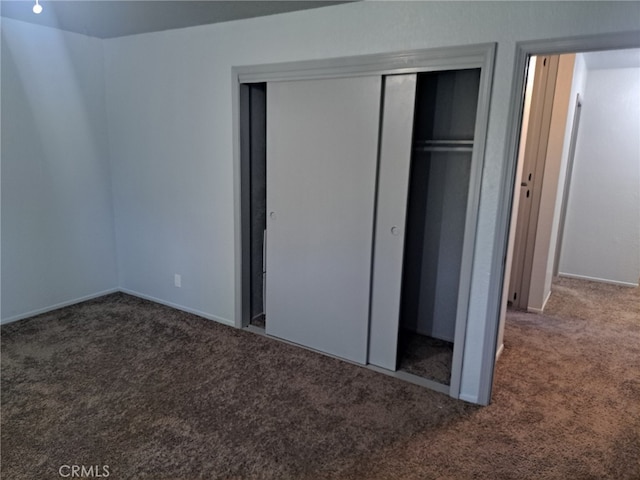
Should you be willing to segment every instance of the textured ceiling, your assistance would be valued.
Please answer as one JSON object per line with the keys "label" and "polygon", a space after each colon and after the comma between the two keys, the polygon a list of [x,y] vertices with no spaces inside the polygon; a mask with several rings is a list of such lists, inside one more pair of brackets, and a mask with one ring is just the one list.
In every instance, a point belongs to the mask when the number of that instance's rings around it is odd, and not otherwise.
{"label": "textured ceiling", "polygon": [[584,57],[587,68],[591,70],[600,69],[627,68],[640,68],[640,49],[627,49],[623,50],[605,51],[584,53]]}
{"label": "textured ceiling", "polygon": [[278,1],[262,0],[254,1],[244,0],[222,1],[213,0],[207,1],[157,1],[149,0],[135,1],[101,0],[82,1],[40,0],[43,10],[38,16],[31,11],[35,1],[26,0],[2,1],[0,3],[0,14],[5,17],[57,28],[100,38],[109,38],[207,24],[216,23],[288,12],[330,6],[347,2],[352,0],[334,1]]}

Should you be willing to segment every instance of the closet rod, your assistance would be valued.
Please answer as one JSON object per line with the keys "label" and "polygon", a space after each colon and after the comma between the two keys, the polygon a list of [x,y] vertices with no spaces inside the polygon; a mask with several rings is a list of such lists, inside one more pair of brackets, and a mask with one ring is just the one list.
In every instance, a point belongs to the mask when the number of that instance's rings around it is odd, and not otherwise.
{"label": "closet rod", "polygon": [[416,140],[414,143],[418,145],[473,145],[474,142],[473,139],[465,139],[463,140]]}
{"label": "closet rod", "polygon": [[418,151],[427,152],[431,151],[442,152],[471,152],[473,149],[473,140],[419,140],[414,143],[414,151]]}
{"label": "closet rod", "polygon": [[443,146],[422,146],[418,145],[413,148],[414,151],[421,152],[473,152],[473,146],[449,146],[451,147]]}

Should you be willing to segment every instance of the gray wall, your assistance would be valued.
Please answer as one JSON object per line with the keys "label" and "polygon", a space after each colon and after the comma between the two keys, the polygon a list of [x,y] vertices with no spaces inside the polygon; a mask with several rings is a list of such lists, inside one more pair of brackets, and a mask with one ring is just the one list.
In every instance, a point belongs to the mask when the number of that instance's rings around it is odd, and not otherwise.
{"label": "gray wall", "polygon": [[640,275],[640,68],[607,69],[588,70],[579,132],[578,136],[559,267],[559,274],[632,286],[637,286]]}
{"label": "gray wall", "polygon": [[1,149],[2,163],[2,231],[1,254],[2,293],[1,321],[6,322],[99,294],[117,287],[114,231],[104,95],[102,44],[99,40],[2,18],[2,87],[1,91],[2,141]]}

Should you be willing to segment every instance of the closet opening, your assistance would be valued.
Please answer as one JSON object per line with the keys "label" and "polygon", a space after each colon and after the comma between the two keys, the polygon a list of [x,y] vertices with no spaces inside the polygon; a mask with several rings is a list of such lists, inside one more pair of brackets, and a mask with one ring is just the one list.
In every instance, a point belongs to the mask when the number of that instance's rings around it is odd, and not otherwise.
{"label": "closet opening", "polygon": [[[473,369],[481,352],[464,350],[478,339],[469,337],[468,322],[485,143],[495,43],[439,50],[429,50],[276,64],[233,67],[235,252],[235,326],[362,365],[370,369],[475,403],[477,389],[487,384]],[[415,340],[426,341],[447,351],[442,374],[433,367],[434,353]]]}
{"label": "closet opening", "polygon": [[243,243],[242,250],[243,314],[242,323],[244,327],[251,326],[264,329],[266,324],[264,299],[265,281],[266,198],[266,83],[249,83],[240,85],[240,100],[241,144],[240,155],[242,191],[241,205],[242,213],[242,231],[247,233],[242,235]]}
{"label": "closet opening", "polygon": [[474,137],[481,71],[477,69],[418,73],[416,95],[404,255],[397,362],[399,370],[450,386],[458,309],[463,250]]}

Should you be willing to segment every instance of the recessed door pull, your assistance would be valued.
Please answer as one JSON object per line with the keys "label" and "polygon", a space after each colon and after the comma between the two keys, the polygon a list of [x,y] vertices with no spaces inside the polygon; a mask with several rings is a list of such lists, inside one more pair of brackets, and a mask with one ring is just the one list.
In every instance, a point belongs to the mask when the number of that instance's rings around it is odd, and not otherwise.
{"label": "recessed door pull", "polygon": [[273,211],[269,213],[269,217],[273,220],[277,219],[276,218],[276,213]]}
{"label": "recessed door pull", "polygon": [[393,226],[391,229],[391,234],[395,236],[398,236],[400,232],[400,230],[397,226]]}

